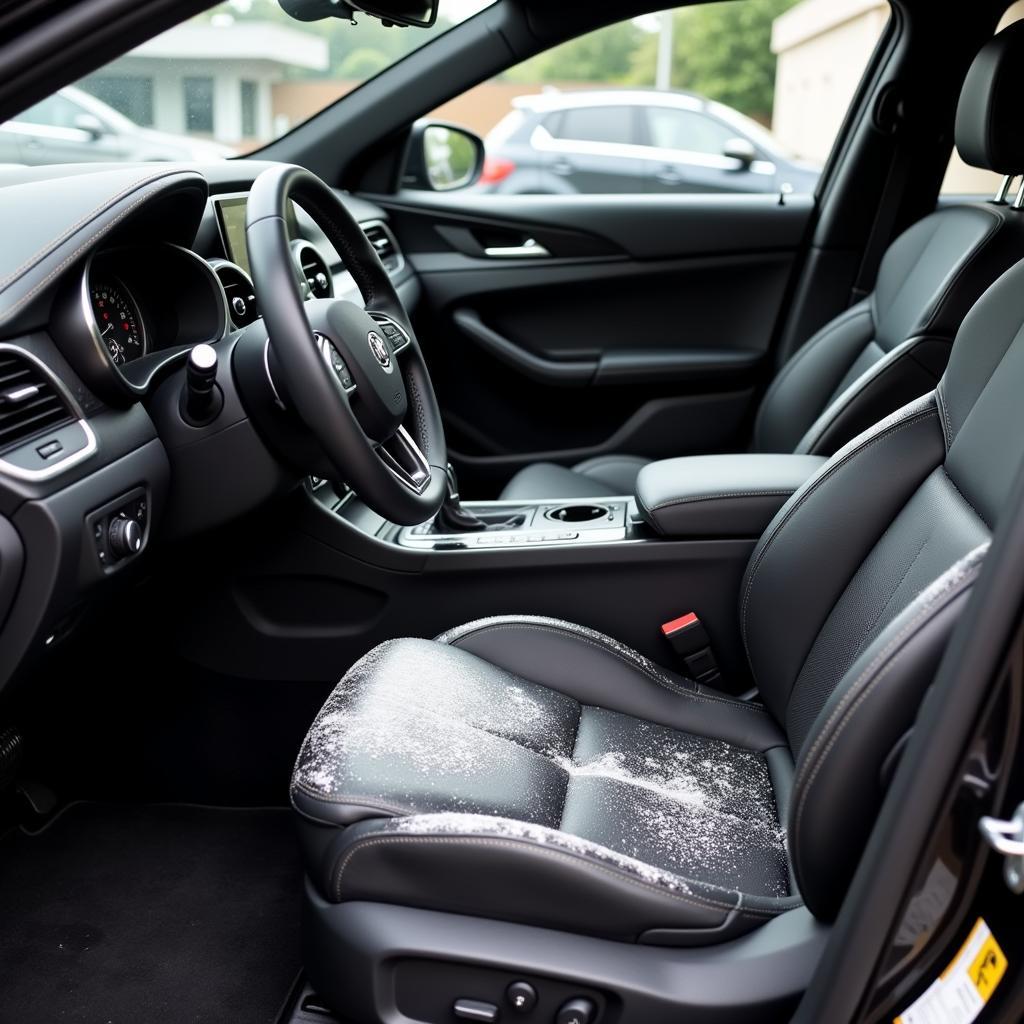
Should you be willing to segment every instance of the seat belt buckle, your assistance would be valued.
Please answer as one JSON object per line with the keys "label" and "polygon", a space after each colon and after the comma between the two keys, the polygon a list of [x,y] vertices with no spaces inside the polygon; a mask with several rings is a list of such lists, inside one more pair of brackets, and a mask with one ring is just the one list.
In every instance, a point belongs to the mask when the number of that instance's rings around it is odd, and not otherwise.
{"label": "seat belt buckle", "polygon": [[690,612],[661,625],[661,632],[684,664],[690,677],[699,683],[711,683],[719,678],[720,674],[708,634],[696,613]]}

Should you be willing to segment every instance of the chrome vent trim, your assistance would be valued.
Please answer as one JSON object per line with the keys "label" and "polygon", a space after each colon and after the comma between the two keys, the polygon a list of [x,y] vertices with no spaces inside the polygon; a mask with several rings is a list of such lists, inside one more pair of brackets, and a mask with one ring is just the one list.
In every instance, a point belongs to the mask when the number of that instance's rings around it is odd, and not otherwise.
{"label": "chrome vent trim", "polygon": [[386,270],[393,275],[398,273],[405,267],[405,259],[392,232],[386,223],[380,220],[373,220],[362,223],[361,226],[367,238],[374,247]]}

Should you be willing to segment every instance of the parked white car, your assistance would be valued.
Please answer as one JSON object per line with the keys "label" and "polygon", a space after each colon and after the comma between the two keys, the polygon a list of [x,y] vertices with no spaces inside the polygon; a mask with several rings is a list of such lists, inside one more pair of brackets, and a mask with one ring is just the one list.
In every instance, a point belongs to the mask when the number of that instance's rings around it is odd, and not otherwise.
{"label": "parked white car", "polygon": [[79,88],[65,87],[10,120],[0,124],[0,163],[40,164],[117,161],[206,161],[224,159],[234,154],[230,148],[213,142],[144,128],[100,100]]}

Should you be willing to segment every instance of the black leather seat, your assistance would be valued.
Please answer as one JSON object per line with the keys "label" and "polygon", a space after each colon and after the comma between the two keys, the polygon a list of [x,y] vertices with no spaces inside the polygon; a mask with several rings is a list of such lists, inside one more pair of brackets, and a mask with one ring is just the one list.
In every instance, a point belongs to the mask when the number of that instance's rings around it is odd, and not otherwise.
{"label": "black leather seat", "polygon": [[[881,262],[874,292],[832,320],[803,345],[781,369],[765,393],[756,417],[752,447],[754,451],[830,455],[850,438],[920,394],[932,389],[945,366],[951,342],[964,316],[987,286],[1024,254],[1024,212],[993,201],[945,207],[915,224],[892,243]],[[1024,25],[1014,24],[999,34],[979,53],[966,80],[956,117],[956,147],[970,165],[1011,176],[1024,171],[1018,127],[1012,115],[1018,92],[1012,66],[1024,58]],[[505,487],[501,498],[514,500],[632,495],[639,470],[651,460],[618,453],[591,458],[570,468],[552,463],[537,463],[520,470]]]}
{"label": "black leather seat", "polygon": [[325,907],[355,900],[439,910],[641,943],[692,945],[733,937],[803,903],[820,920],[835,916],[874,820],[900,744],[910,728],[976,574],[1024,452],[1024,268],[1022,263],[1000,278],[965,319],[939,387],[851,441],[791,498],[764,532],[749,562],[737,603],[742,635],[764,706],[738,701],[674,674],[606,637],[570,623],[519,616],[478,621],[432,640],[400,639],[375,648],[346,675],[310,729],[293,774],[292,798],[302,820],[310,877]]}

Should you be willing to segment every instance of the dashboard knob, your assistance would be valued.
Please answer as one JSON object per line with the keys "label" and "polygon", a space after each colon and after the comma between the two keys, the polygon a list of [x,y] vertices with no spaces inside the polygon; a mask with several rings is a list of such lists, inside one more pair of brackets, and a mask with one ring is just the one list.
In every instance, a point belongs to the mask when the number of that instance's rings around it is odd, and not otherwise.
{"label": "dashboard knob", "polygon": [[108,531],[108,538],[109,548],[116,558],[124,558],[137,553],[142,549],[142,529],[136,520],[117,516],[111,520]]}

